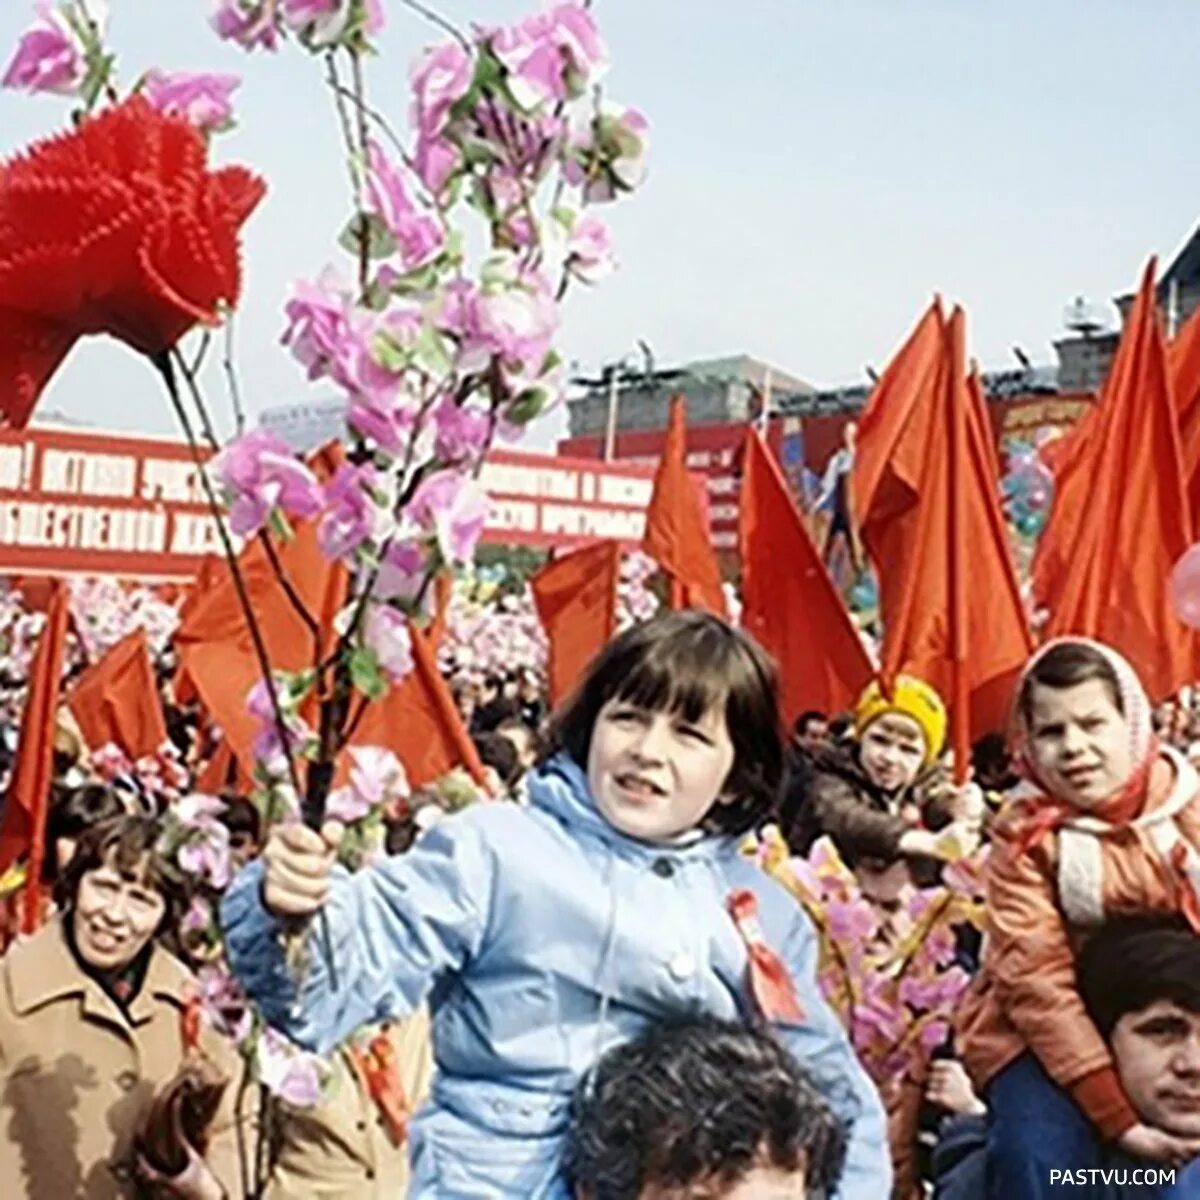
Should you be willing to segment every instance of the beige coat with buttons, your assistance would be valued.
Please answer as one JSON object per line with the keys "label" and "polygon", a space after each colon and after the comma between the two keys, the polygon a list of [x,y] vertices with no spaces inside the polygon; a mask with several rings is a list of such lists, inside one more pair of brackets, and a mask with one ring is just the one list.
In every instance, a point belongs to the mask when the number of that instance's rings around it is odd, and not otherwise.
{"label": "beige coat with buttons", "polygon": [[[266,1200],[396,1200],[407,1195],[409,1178],[408,1144],[395,1145],[389,1136],[365,1081],[350,1056],[344,1050],[332,1057],[334,1076],[324,1103],[311,1109],[284,1109],[280,1148]],[[428,1092],[433,1066],[429,1016],[423,1007],[406,1019],[393,1023],[387,1031],[395,1050],[400,1080],[412,1111],[421,1106]]]}
{"label": "beige coat with buttons", "polygon": [[[183,1059],[181,1016],[193,977],[179,961],[156,945],[153,950],[142,987],[126,1015],[98,984],[82,973],[66,945],[58,920],[53,920],[30,939],[16,943],[0,962],[0,1074],[3,1084],[0,1119],[0,1196],[38,1200],[110,1200],[134,1196],[132,1139],[156,1093],[174,1077]],[[230,1115],[242,1067],[232,1046],[205,1028],[200,1045],[231,1078],[207,1159],[231,1196],[241,1196],[235,1131]]]}

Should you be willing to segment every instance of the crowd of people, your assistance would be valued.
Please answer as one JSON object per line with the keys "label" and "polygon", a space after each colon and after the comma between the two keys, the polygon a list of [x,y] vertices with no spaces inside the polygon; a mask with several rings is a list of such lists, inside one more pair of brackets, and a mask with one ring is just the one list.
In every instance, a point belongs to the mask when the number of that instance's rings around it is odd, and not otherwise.
{"label": "crowd of people", "polygon": [[[1107,1199],[1200,1196],[1200,784],[1193,764],[1200,721],[1186,696],[1153,710],[1133,667],[1110,648],[1075,637],[1044,645],[1016,683],[1011,730],[984,736],[958,769],[947,749],[947,708],[932,686],[912,676],[870,686],[849,713],[803,712],[783,738],[774,666],[748,635],[709,614],[681,611],[631,625],[600,653],[565,704],[550,712],[534,669],[453,681],[455,698],[487,774],[480,792],[425,788],[388,814],[387,852],[352,873],[336,862],[343,826],[266,825],[234,769],[216,807],[233,869],[214,897],[242,1007],[207,983],[212,950],[193,936],[193,895],[163,833],[169,804],[131,779],[100,771],[67,719],[60,728],[41,882],[48,916],[0,958],[0,1046],[4,1116],[0,1169],[16,1196],[563,1197],[609,1200],[679,1197],[1010,1198],[1054,1196],[1061,1185]],[[230,1033],[238,1022],[322,1056],[319,1083],[304,1088],[248,1068]],[[184,773],[194,778],[214,749],[196,710],[173,701],[168,657],[160,662],[168,729]],[[903,1054],[879,1051],[880,985],[901,998]],[[838,902],[815,885],[836,878]],[[912,966],[929,949],[929,975]]]}

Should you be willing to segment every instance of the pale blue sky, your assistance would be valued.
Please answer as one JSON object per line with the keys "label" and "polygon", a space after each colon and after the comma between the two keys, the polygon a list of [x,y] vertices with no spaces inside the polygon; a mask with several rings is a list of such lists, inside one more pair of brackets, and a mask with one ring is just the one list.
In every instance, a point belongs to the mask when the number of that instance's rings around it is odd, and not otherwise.
{"label": "pale blue sky", "polygon": [[[591,368],[647,339],[661,363],[747,351],[820,386],[861,381],[863,363],[881,365],[935,289],[967,304],[973,352],[988,366],[1013,365],[1009,347],[1018,342],[1037,362],[1050,361],[1065,303],[1077,293],[1102,301],[1133,286],[1147,253],[1169,260],[1200,216],[1200,160],[1191,143],[1199,109],[1200,9],[1188,0],[755,0],[596,0],[595,10],[615,60],[608,93],[643,109],[653,125],[650,176],[643,192],[609,209],[623,268],[591,294],[576,292],[569,302],[563,339],[566,355]],[[249,409],[318,396],[277,343],[282,301],[292,278],[321,269],[346,211],[346,186],[331,109],[317,63],[295,48],[249,58],[210,35],[207,0],[112,0],[112,37],[127,81],[150,65],[243,71],[238,131],[218,141],[217,159],[251,164],[270,179],[273,192],[246,232],[247,286],[238,338]],[[152,372],[122,347],[95,342],[77,349],[42,403],[109,428],[169,432],[172,423]],[[383,0],[391,18],[383,57],[369,72],[374,100],[398,118],[404,116],[408,62],[435,34],[397,0]],[[0,150],[6,154],[65,121],[64,102],[0,92]],[[445,0],[439,10],[462,22],[511,18],[536,5],[503,0]],[[25,0],[0,0],[0,54],[6,58],[33,7]],[[552,417],[533,437],[546,445],[563,424]]]}

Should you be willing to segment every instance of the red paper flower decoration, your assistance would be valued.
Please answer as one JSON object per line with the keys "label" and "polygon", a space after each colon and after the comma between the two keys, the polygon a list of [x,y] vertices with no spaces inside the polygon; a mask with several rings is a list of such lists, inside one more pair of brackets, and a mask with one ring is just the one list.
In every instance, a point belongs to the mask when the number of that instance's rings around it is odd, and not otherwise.
{"label": "red paper flower decoration", "polygon": [[37,144],[0,168],[0,423],[24,427],[45,385],[79,336],[106,332],[150,357],[171,348],[196,323],[216,323],[221,302],[235,306],[240,292],[239,230],[265,194],[266,182],[240,166],[209,172],[205,140],[190,124],[165,116],[137,96],[86,121],[75,131]]}

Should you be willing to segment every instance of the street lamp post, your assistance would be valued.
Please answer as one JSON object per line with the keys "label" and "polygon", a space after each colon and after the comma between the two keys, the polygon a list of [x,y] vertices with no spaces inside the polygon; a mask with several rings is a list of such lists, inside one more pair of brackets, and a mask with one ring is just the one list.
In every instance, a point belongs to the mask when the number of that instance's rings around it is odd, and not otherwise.
{"label": "street lamp post", "polygon": [[603,458],[605,462],[611,462],[615,456],[615,450],[619,397],[619,379],[620,369],[625,360],[621,361],[610,366],[606,426]]}

